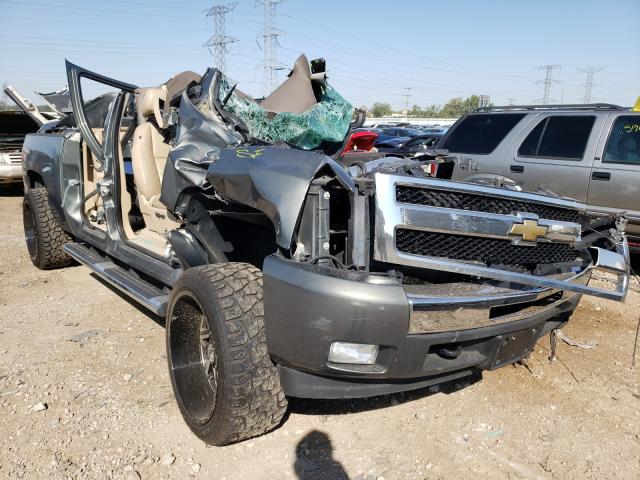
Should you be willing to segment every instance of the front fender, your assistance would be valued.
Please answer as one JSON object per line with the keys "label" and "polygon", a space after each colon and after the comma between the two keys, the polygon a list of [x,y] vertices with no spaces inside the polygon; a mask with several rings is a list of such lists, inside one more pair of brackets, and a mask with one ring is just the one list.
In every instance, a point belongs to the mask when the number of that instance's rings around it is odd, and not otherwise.
{"label": "front fender", "polygon": [[224,198],[252,207],[264,213],[273,223],[276,234],[276,241],[280,247],[287,249],[291,247],[295,228],[311,181],[327,168],[344,187],[351,191],[355,191],[355,186],[350,176],[336,161],[323,154],[279,147],[265,146],[251,146],[239,148],[222,150],[219,159],[209,166],[207,178],[218,194]]}

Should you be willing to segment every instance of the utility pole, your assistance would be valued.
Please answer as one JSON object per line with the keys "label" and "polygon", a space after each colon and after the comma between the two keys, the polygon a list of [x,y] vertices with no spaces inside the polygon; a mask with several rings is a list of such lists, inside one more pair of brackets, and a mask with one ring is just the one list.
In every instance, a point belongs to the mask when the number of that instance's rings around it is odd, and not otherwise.
{"label": "utility pole", "polygon": [[542,99],[542,104],[548,105],[550,102],[550,98],[551,86],[560,82],[552,78],[553,70],[561,68],[561,65],[545,65],[538,67],[538,70],[546,70],[546,74],[544,79],[537,81],[536,84],[542,84],[544,87],[544,91]]}
{"label": "utility pole", "polygon": [[512,98],[508,98],[507,101],[508,99],[508,106],[513,106],[514,104],[514,100],[516,99]]}
{"label": "utility pole", "polygon": [[237,6],[238,1],[231,3],[216,5],[205,11],[207,17],[213,17],[214,29],[214,35],[204,44],[213,56],[213,65],[222,72],[226,72],[226,55],[228,51],[227,45],[238,41],[238,39],[225,35],[225,27],[226,20],[225,16]]}
{"label": "utility pole", "polygon": [[409,100],[411,96],[411,93],[410,93],[413,88],[414,87],[405,87],[402,89],[406,92],[403,95],[406,115],[408,118],[409,108]]}
{"label": "utility pole", "polygon": [[606,67],[597,68],[593,67],[589,67],[582,69],[577,69],[580,71],[586,73],[586,81],[584,87],[584,95],[583,102],[586,104],[590,103],[591,99],[592,90],[595,85],[593,79],[594,81],[594,75],[598,72],[603,71]]}
{"label": "utility pole", "polygon": [[262,30],[258,35],[258,38],[262,37],[262,43],[261,47],[264,53],[263,61],[260,65],[263,69],[263,94],[265,97],[271,93],[275,86],[276,76],[276,72],[280,67],[277,60],[277,49],[279,45],[278,36],[284,33],[276,27],[277,14],[276,7],[285,0],[255,0],[264,7],[264,26]]}

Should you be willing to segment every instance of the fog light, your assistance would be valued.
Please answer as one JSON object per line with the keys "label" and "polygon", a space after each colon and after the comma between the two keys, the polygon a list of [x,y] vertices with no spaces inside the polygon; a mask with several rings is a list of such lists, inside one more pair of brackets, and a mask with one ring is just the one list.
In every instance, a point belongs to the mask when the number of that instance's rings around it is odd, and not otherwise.
{"label": "fog light", "polygon": [[342,342],[332,342],[329,353],[329,362],[347,364],[374,365],[378,352],[378,345],[362,344]]}

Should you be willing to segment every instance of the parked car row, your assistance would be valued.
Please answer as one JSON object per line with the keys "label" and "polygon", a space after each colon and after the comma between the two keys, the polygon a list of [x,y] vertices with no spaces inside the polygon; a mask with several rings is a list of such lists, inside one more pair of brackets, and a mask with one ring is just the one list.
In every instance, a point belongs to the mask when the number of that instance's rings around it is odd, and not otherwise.
{"label": "parked car row", "polygon": [[376,143],[376,147],[379,152],[384,152],[388,154],[407,156],[413,156],[422,153],[428,149],[434,147],[442,136],[442,133],[429,133],[411,137],[406,136],[400,137],[396,137],[380,142],[380,141]]}
{"label": "parked car row", "polygon": [[[446,130],[438,128],[422,128],[415,126],[409,126],[405,127],[373,127],[369,128],[365,127],[355,129],[352,135],[361,135],[366,133],[369,135],[376,135],[372,145],[367,144],[371,150],[398,155],[408,156],[417,154],[429,147],[434,147],[437,142],[444,134]],[[356,143],[350,142],[348,150],[352,150],[359,145]]]}

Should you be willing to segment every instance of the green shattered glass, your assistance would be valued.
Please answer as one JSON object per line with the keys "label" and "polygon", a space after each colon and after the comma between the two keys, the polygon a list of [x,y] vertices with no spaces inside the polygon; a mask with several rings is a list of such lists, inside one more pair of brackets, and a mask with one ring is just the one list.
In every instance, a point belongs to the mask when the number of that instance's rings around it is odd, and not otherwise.
{"label": "green shattered glass", "polygon": [[[300,114],[285,112],[273,114],[265,110],[257,103],[246,97],[233,93],[224,108],[239,117],[246,124],[251,136],[260,140],[272,143],[280,140],[301,149],[308,150],[318,149],[324,142],[342,143],[346,136],[353,113],[353,106],[329,85],[325,85],[322,92],[321,101],[306,111]],[[223,77],[220,84],[219,95],[220,102],[224,99],[233,85],[228,78]]]}

